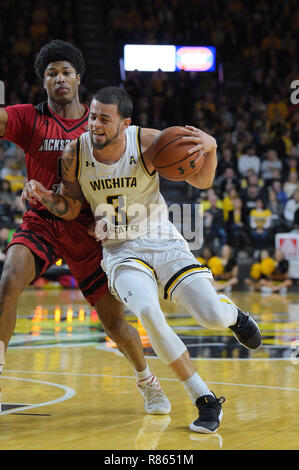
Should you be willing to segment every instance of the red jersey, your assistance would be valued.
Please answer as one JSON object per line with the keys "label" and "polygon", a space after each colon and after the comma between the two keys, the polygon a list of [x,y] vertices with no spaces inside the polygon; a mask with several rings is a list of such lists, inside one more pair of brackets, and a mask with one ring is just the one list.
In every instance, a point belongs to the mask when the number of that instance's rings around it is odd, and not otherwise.
{"label": "red jersey", "polygon": [[[48,105],[46,101],[36,106],[29,104],[25,104],[9,106],[5,108],[8,115],[8,121],[4,138],[14,143],[23,149],[25,153],[25,158],[28,180],[33,179],[41,182],[46,188],[55,190],[58,186],[61,180],[61,156],[64,149],[67,144],[88,130],[88,120],[89,110],[87,106],[84,116],[79,119],[66,119],[61,117],[53,112]],[[39,202],[33,207],[36,211],[43,207]]]}
{"label": "red jersey", "polygon": [[[12,240],[7,249],[16,244],[21,244],[28,247],[35,256],[36,264],[36,279],[40,276],[54,263],[57,258],[64,258],[86,299],[92,305],[108,292],[107,278],[100,265],[101,257],[101,244],[88,234],[87,227],[91,225],[94,219],[91,211],[86,201],[80,215],[76,219],[68,221],[53,215],[49,212],[39,203],[35,205],[33,209],[25,212],[23,222],[13,236]],[[43,184],[47,189],[55,189],[61,180],[60,164],[62,153],[67,143],[75,139],[87,130],[87,124],[89,111],[87,107],[84,116],[79,119],[63,119],[52,111],[45,101],[37,106],[28,104],[9,106],[5,108],[8,114],[8,122],[4,138],[14,143],[23,149],[25,154],[28,179],[35,179]]]}

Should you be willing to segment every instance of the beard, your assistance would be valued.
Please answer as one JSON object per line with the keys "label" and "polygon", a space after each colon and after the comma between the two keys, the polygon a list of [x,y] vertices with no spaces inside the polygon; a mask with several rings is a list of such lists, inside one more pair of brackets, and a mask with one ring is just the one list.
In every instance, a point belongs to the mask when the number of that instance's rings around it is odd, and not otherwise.
{"label": "beard", "polygon": [[94,148],[98,150],[101,150],[109,145],[115,141],[119,135],[120,125],[119,123],[118,128],[115,134],[112,138],[108,139],[107,138],[105,142],[98,142],[93,139],[93,135],[91,133],[91,141]]}

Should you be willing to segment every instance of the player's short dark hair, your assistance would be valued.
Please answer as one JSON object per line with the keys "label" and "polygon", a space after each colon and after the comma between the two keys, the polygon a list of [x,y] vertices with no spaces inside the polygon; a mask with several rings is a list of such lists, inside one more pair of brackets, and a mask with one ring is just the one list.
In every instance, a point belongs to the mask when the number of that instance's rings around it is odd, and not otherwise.
{"label": "player's short dark hair", "polygon": [[74,68],[78,74],[82,77],[86,69],[85,62],[82,52],[78,48],[72,44],[58,39],[56,39],[49,42],[42,47],[37,55],[35,59],[34,66],[37,76],[43,81],[45,70],[49,63],[57,61],[66,61],[70,63]]}
{"label": "player's short dark hair", "polygon": [[125,89],[117,87],[104,87],[96,92],[93,96],[93,98],[100,102],[104,104],[113,104],[117,105],[118,113],[122,118],[131,118],[133,110],[133,105],[131,97]]}

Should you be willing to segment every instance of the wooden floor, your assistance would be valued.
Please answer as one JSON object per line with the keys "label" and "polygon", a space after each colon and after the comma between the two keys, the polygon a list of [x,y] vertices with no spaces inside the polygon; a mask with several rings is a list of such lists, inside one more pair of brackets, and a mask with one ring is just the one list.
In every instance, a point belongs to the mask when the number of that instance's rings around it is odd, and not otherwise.
{"label": "wooden floor", "polygon": [[[44,290],[30,289],[23,293],[19,306],[17,326],[7,353],[6,362],[0,381],[2,392],[2,413],[0,417],[0,450],[7,450],[175,450],[275,450],[299,449],[299,295],[293,294],[264,296],[255,293],[237,292],[230,296],[241,308],[251,311],[259,324],[263,335],[263,348],[253,353],[243,349],[227,331],[209,331],[199,327],[184,313],[163,303],[169,323],[187,344],[196,369],[217,396],[227,397],[223,407],[224,416],[218,432],[209,436],[189,431],[188,425],[196,416],[196,411],[182,386],[169,369],[158,360],[144,337],[145,351],[149,365],[159,378],[161,384],[172,404],[170,416],[150,416],[143,411],[143,399],[136,389],[136,379],[132,367],[105,337],[101,325],[78,291],[54,289]],[[127,314],[128,320],[137,327],[134,316]]]}

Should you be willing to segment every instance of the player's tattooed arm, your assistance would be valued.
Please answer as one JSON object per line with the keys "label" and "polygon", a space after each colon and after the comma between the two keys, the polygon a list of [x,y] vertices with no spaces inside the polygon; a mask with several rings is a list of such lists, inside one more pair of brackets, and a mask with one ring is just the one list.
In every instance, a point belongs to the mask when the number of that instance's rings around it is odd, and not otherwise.
{"label": "player's tattooed arm", "polygon": [[81,187],[79,183],[76,175],[77,157],[77,141],[73,141],[67,145],[63,153],[62,158],[62,181],[60,187],[59,194],[63,196],[69,203],[70,207],[71,205],[75,211],[78,210],[80,212],[84,196],[82,192]]}
{"label": "player's tattooed arm", "polygon": [[22,200],[26,199],[33,204],[36,199],[42,203],[50,212],[59,217],[69,220],[76,218],[80,213],[84,197],[80,186],[76,176],[76,166],[77,162],[76,147],[76,141],[73,141],[65,147],[62,157],[62,180],[58,192],[46,189],[41,183],[35,180],[30,180],[26,185],[23,191]]}

